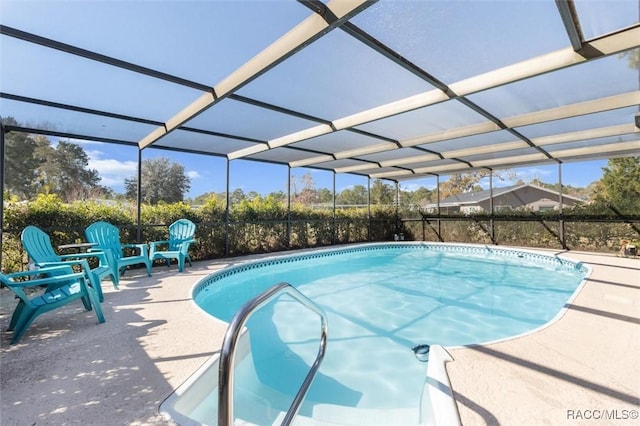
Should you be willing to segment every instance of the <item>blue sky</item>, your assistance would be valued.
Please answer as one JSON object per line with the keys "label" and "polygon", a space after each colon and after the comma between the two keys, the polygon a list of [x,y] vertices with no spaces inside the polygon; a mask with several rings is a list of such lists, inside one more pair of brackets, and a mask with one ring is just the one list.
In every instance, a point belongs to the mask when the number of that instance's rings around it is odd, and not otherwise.
{"label": "blue sky", "polygon": [[[2,23],[14,27],[207,84],[215,84],[245,62],[311,12],[294,2],[233,1],[187,2],[158,1],[153,3],[142,1],[43,1],[37,2],[1,0]],[[567,45],[566,35],[553,1],[523,3],[532,13],[518,13],[505,19],[496,13],[479,14],[479,10],[508,9],[501,0],[493,2],[470,2],[455,14],[449,14],[447,2],[431,2],[432,7],[417,15],[409,2],[380,2],[375,13],[363,14],[355,19],[357,25],[382,32],[379,36],[393,48],[412,53],[411,57],[446,81],[455,81]],[[190,102],[194,95],[193,90],[181,87],[166,91],[166,83],[139,79],[132,73],[78,59],[66,72],[55,72],[55,84],[51,84],[52,70],[64,66],[57,52],[46,52],[3,38],[3,50],[16,66],[3,66],[2,91],[165,121]],[[372,91],[359,67],[363,61],[358,57],[349,62],[350,51],[309,50],[309,55],[322,59],[316,67],[330,67],[332,54],[342,63],[353,62],[353,67],[339,83],[328,73],[295,72],[296,55],[282,65],[290,72],[284,82],[287,88],[300,86],[301,90],[267,91],[274,82],[266,78],[263,84],[249,84],[239,93],[297,109],[302,102],[306,112],[332,119],[424,90],[422,80],[400,95],[404,81],[380,86],[376,80]],[[164,156],[184,165],[191,182],[190,199],[204,192],[225,192],[226,160],[221,158],[149,149],[143,151],[143,159]],[[136,148],[96,143],[80,142],[90,158],[90,167],[99,171],[103,184],[123,193],[124,179],[136,176],[137,155]],[[637,1],[621,0],[612,7],[605,1],[576,1],[585,36],[592,37],[637,21]],[[286,191],[287,167],[234,159],[231,163],[231,188],[267,194],[274,191]],[[563,183],[581,188],[599,179],[606,160],[566,164],[563,169]],[[370,105],[349,104],[341,96],[325,96],[326,105],[316,99],[306,100],[304,96],[315,94],[305,88],[322,87],[324,92],[362,89],[368,93]],[[550,184],[559,181],[557,164],[516,169],[517,178],[527,181],[537,178]],[[307,169],[293,169],[293,175],[312,174],[316,187],[332,189],[333,173]],[[336,176],[336,191],[367,183],[366,177],[342,174]],[[427,29],[408,38],[395,29],[398,22],[420,22],[415,28]],[[434,187],[436,178],[401,182],[402,189],[412,190],[419,186]],[[534,44],[528,42],[527,28],[537,28],[544,18],[546,27]],[[488,43],[481,49],[473,42],[479,34],[464,32],[474,28],[484,37],[496,37],[496,43]],[[75,120],[70,131],[85,134],[83,126],[93,125],[87,117],[86,123]],[[251,129],[241,122],[242,129],[220,128],[215,130],[246,135]],[[512,114],[520,106],[527,106],[520,95],[518,104],[500,105]],[[71,125],[61,117],[48,116],[49,120],[64,129]],[[432,26],[421,25],[433,14],[439,15]],[[445,36],[456,31],[466,34],[466,38]],[[18,120],[28,121],[31,117],[13,112]],[[468,24],[479,19],[485,24],[476,28]],[[143,32],[138,31],[142,17],[147,24]],[[495,179],[494,186],[512,184]],[[322,39],[314,47],[321,50],[325,45]],[[147,134],[143,133],[126,140],[138,140]],[[346,37],[338,32],[326,37]],[[99,80],[100,85],[90,80],[87,75]],[[386,11],[393,6],[395,15]],[[226,43],[231,36],[235,43]],[[549,97],[551,103],[560,101]]]}
{"label": "blue sky", "polygon": [[[165,157],[184,166],[185,172],[191,180],[191,189],[186,197],[192,198],[207,192],[226,192],[226,160],[220,157],[182,153],[155,149],[143,150],[143,160],[160,157]],[[97,170],[102,178],[101,184],[112,188],[117,192],[124,192],[124,179],[134,177],[137,172],[137,154],[134,148],[90,142],[72,141],[81,145],[90,158],[89,167]],[[263,194],[279,191],[286,191],[288,167],[245,160],[232,160],[230,164],[230,181],[231,191],[239,187],[246,193],[253,191]],[[332,189],[333,183],[332,173],[306,168],[293,168],[292,176],[300,176],[311,172],[316,187]],[[365,177],[339,173],[336,177],[336,191],[340,191],[355,185],[368,185]]]}
{"label": "blue sky", "polygon": [[[226,159],[219,157],[180,153],[155,149],[143,150],[143,160],[159,157],[165,157],[184,166],[186,174],[191,178],[191,189],[187,197],[192,198],[207,192],[224,192],[226,188]],[[90,158],[89,167],[98,171],[103,180],[101,184],[112,188],[117,192],[124,192],[124,179],[134,177],[137,169],[137,154],[135,148],[101,143],[92,143],[75,141],[83,147]],[[287,167],[283,166],[244,160],[232,160],[230,164],[230,181],[231,191],[239,187],[246,193],[253,191],[266,195],[271,192],[286,191],[287,175]],[[578,187],[584,187],[602,177],[602,167],[606,166],[607,159],[575,163],[567,163],[562,166],[562,176],[563,184]],[[558,183],[558,165],[552,164],[531,166],[512,169],[516,174],[516,178],[528,181],[537,178],[546,183]],[[317,188],[333,188],[333,174],[329,172],[305,168],[294,168],[291,175],[300,176],[310,172]],[[336,188],[338,192],[356,185],[367,185],[366,177],[339,173],[336,177]],[[421,186],[431,189],[436,185],[436,178],[431,178],[401,181],[401,189],[414,190]],[[494,186],[498,187],[513,184],[513,181],[502,181],[494,178]],[[445,181],[447,177],[441,177],[441,181]],[[485,186],[489,183],[483,182]]]}

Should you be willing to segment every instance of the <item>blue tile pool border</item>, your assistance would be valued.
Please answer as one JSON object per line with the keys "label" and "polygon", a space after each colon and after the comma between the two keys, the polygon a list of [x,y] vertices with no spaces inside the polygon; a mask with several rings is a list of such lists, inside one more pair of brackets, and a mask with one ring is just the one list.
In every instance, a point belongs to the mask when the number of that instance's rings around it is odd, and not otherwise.
{"label": "blue tile pool border", "polygon": [[435,252],[456,254],[493,255],[504,258],[519,259],[554,267],[560,270],[572,271],[585,274],[588,272],[588,268],[581,262],[561,258],[557,256],[533,251],[529,249],[520,249],[483,245],[443,243],[407,242],[400,243],[367,243],[341,248],[325,248],[303,253],[274,253],[272,257],[249,261],[241,264],[228,267],[210,274],[195,285],[191,296],[195,299],[200,292],[210,285],[230,276],[251,270],[276,265],[363,252],[394,249],[413,250],[430,250]]}

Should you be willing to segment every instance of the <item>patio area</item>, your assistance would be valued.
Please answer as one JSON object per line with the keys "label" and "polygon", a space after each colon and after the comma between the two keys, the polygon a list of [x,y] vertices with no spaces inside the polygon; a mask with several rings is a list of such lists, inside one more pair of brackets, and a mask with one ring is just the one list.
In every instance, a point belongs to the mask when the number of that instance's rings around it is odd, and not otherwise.
{"label": "patio area", "polygon": [[[172,424],[157,414],[160,403],[219,349],[227,325],[200,311],[191,299],[191,290],[195,282],[214,271],[256,257],[242,257],[196,263],[178,275],[176,268],[155,267],[151,278],[141,271],[130,271],[123,277],[120,290],[114,290],[108,282],[104,282],[105,300],[103,306],[106,322],[97,326],[94,314],[84,312],[79,302],[37,318],[18,345],[9,345],[11,333],[5,331],[15,303],[7,289],[0,290],[1,362],[1,425],[54,425],[71,424],[94,425],[155,425]],[[571,251],[562,255],[589,263],[593,268],[592,274],[563,317],[551,326],[531,335],[491,345],[449,350],[454,359],[447,367],[463,425],[490,424],[581,424],[580,416],[600,410],[621,417],[626,413],[629,417],[618,421],[622,424],[636,424],[640,398],[640,269],[640,259]],[[605,418],[589,420],[588,424],[610,424]]]}

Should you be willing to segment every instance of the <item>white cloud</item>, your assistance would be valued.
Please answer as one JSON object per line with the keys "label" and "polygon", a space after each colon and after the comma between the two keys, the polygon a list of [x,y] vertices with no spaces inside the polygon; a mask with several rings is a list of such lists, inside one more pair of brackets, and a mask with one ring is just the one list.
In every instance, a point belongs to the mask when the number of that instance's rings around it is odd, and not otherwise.
{"label": "white cloud", "polygon": [[60,138],[57,140],[62,140],[67,142],[72,143],[83,146],[94,145],[104,145],[104,142],[99,142],[81,139],[69,138]]}
{"label": "white cloud", "polygon": [[527,182],[537,178],[543,181],[551,176],[555,182],[556,179],[555,172],[547,168],[532,167],[532,168],[516,169],[517,178]]}
{"label": "white cloud", "polygon": [[110,187],[117,191],[122,191],[124,188],[124,180],[136,176],[137,172],[137,161],[122,161],[111,158],[100,158],[105,154],[101,151],[97,150],[87,150],[86,152],[89,158],[89,168],[97,170],[101,178],[100,184],[106,186]]}
{"label": "white cloud", "polygon": [[81,146],[87,153],[87,147],[92,146],[90,145],[97,146],[102,146],[106,143],[102,142],[99,142],[81,139],[51,136],[49,138],[52,147],[56,148],[60,141],[75,144]]}
{"label": "white cloud", "polygon": [[202,176],[199,172],[194,170],[195,171],[187,171],[186,174],[190,179],[198,179],[202,178]]}
{"label": "white cloud", "polygon": [[436,184],[435,183],[431,184],[417,183],[403,182],[400,187],[402,191],[413,192],[421,188],[425,188],[430,190],[434,190],[436,188]]}
{"label": "white cloud", "polygon": [[353,189],[355,185],[351,184],[352,185],[347,185],[337,189],[336,191],[339,193],[345,190],[351,190]]}

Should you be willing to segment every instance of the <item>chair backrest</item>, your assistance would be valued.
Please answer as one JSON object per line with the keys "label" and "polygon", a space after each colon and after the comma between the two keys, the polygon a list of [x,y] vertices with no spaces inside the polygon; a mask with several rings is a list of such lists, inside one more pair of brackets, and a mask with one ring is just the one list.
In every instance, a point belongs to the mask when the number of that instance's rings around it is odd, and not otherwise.
{"label": "chair backrest", "polygon": [[60,262],[61,260],[60,256],[56,253],[51,243],[49,235],[36,226],[29,225],[23,230],[21,236],[21,241],[24,248],[30,258],[37,264],[48,262]]}
{"label": "chair backrest", "polygon": [[195,224],[191,221],[187,219],[180,219],[172,223],[169,227],[169,251],[175,251],[180,249],[183,242],[190,239],[194,237],[196,228]]}
{"label": "chair backrest", "polygon": [[104,250],[110,249],[116,261],[123,257],[122,247],[119,235],[119,229],[115,226],[107,222],[99,221],[92,224],[85,229],[85,236],[88,242],[95,243],[97,244],[97,248]]}

